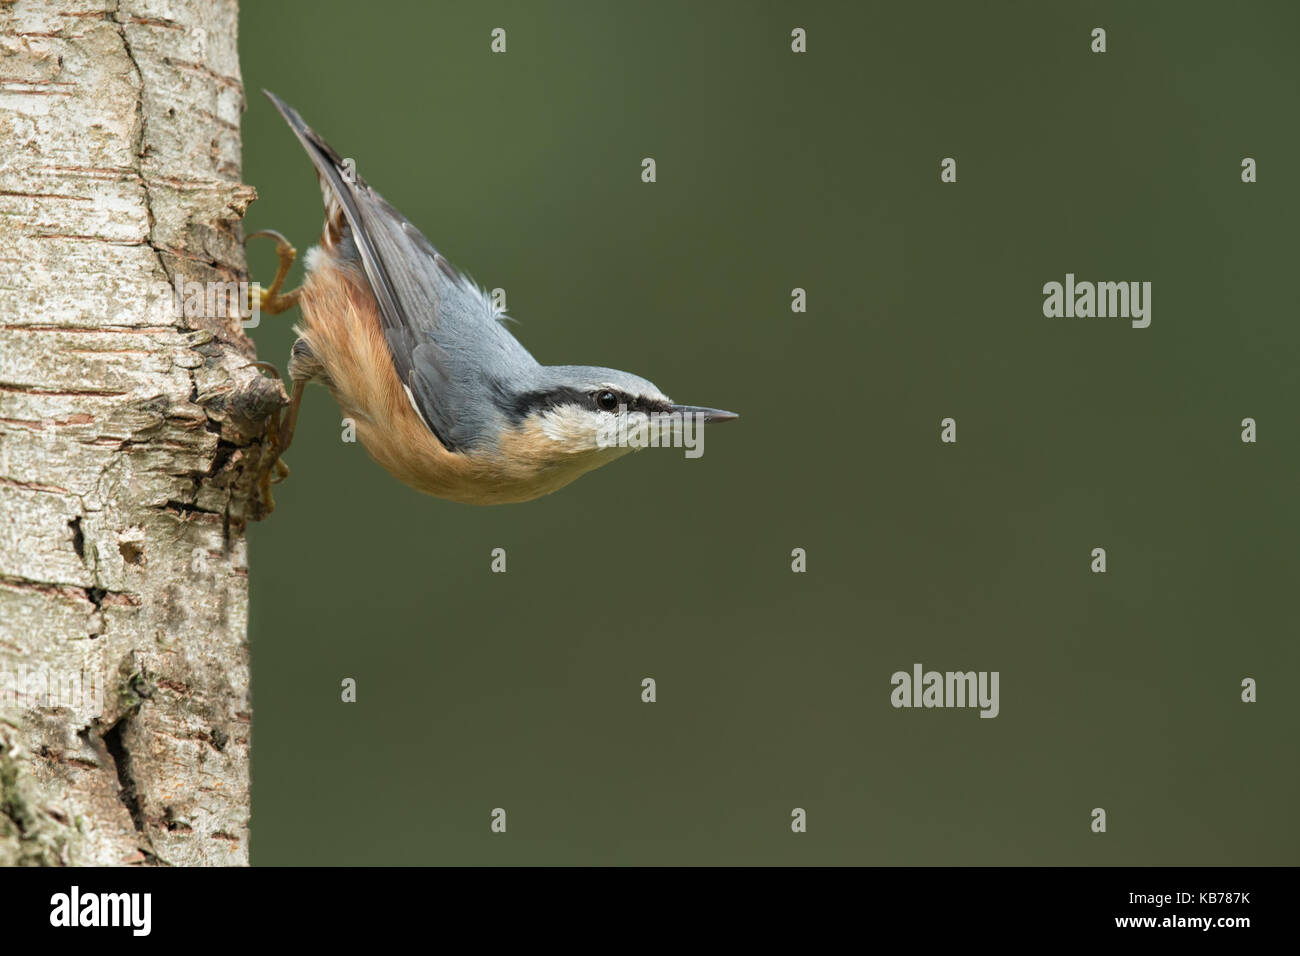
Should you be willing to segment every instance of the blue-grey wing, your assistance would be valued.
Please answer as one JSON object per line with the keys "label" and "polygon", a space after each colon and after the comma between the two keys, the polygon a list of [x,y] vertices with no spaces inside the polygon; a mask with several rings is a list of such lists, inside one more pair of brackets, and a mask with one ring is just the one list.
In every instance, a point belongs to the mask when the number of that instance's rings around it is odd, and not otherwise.
{"label": "blue-grey wing", "polygon": [[455,451],[477,444],[490,432],[507,381],[537,364],[527,352],[502,325],[490,299],[441,255],[418,229],[344,164],[336,152],[315,133],[290,106],[264,90],[295,133],[314,163],[326,194],[328,221],[331,199],[337,203],[339,246],[353,246],[379,307],[380,320],[394,366],[417,412],[446,448]]}

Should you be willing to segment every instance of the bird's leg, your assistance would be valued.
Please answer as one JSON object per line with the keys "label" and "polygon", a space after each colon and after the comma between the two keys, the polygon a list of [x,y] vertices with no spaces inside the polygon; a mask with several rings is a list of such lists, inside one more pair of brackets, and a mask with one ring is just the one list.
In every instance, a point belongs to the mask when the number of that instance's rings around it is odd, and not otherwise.
{"label": "bird's leg", "polygon": [[[286,479],[291,472],[282,457],[291,439],[302,394],[303,384],[295,383],[288,411],[284,416],[272,415],[268,421],[266,436],[274,457],[273,464],[262,473],[259,482],[260,493],[269,515],[275,508],[270,486]],[[259,291],[259,309],[270,314],[279,314],[296,305],[302,288],[283,294],[281,290],[296,257],[296,250],[282,234],[272,230],[262,230],[245,236],[245,245],[249,239],[262,237],[275,239],[278,261],[277,270],[270,286]],[[263,362],[252,362],[251,366],[279,375],[275,365]]]}
{"label": "bird's leg", "polygon": [[[301,403],[305,388],[306,382],[296,379],[293,384],[293,389],[288,408],[278,426],[279,438],[279,450],[282,454],[289,446],[292,440]],[[287,477],[288,472],[286,467],[284,473],[281,477]]]}
{"label": "bird's leg", "polygon": [[[270,440],[270,446],[280,455],[288,448],[292,440],[301,403],[307,381],[299,379],[294,379],[288,407],[282,415],[269,417],[267,429],[267,435]],[[245,367],[253,367],[274,373],[278,376],[278,371],[272,363],[256,361],[249,363]],[[281,478],[286,477],[288,473],[287,466],[281,465]]]}
{"label": "bird's leg", "polygon": [[[260,499],[264,503],[267,516],[275,510],[275,504],[271,489],[271,485],[278,482],[281,467],[285,468],[287,474],[287,466],[284,466],[277,452],[273,465],[262,472],[258,480]],[[266,434],[272,448],[275,449],[279,443],[279,414],[273,414],[269,419]],[[272,475],[274,471],[276,478]]]}
{"label": "bird's leg", "polygon": [[301,288],[282,294],[281,290],[296,257],[296,250],[282,234],[271,230],[261,230],[245,237],[245,243],[252,238],[265,237],[274,239],[277,245],[278,267],[272,282],[268,288],[260,290],[260,310],[272,314],[278,314],[296,305],[301,292]]}
{"label": "bird's leg", "polygon": [[[266,514],[273,512],[275,505],[270,486],[281,482],[289,476],[291,470],[281,456],[291,443],[306,382],[295,380],[288,408],[284,412],[273,414],[268,418],[266,432],[267,445],[274,455],[273,463],[259,477],[260,496],[266,507]],[[269,362],[252,362],[247,366],[278,374],[276,367]]]}

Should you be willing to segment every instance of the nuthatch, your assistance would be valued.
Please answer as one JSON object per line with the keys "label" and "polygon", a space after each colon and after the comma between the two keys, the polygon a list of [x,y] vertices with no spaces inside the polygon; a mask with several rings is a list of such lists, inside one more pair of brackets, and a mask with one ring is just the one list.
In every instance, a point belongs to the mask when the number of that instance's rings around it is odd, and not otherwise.
{"label": "nuthatch", "polygon": [[738,416],[722,410],[673,404],[653,383],[629,373],[602,367],[540,365],[506,328],[490,297],[449,263],[417,228],[364,182],[295,111],[269,91],[264,91],[295,133],[314,164],[324,199],[325,223],[320,245],[306,254],[307,276],[299,290],[280,292],[296,252],[279,233],[259,232],[276,240],[280,262],[272,285],[261,292],[260,307],[272,315],[299,304],[303,319],[290,355],[291,400],[275,439],[279,453],[289,446],[305,386],[315,381],[328,387],[369,454],[396,478],[422,492],[456,501],[484,504],[527,501],[547,494],[630,450],[607,439],[616,416],[625,426],[658,427],[677,416],[694,416],[694,423],[730,421]]}

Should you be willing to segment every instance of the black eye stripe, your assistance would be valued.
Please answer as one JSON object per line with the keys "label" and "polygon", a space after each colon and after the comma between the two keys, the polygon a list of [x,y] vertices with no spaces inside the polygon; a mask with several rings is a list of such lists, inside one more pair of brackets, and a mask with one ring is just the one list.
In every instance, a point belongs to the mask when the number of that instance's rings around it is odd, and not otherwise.
{"label": "black eye stripe", "polygon": [[[617,410],[619,405],[625,406],[627,411],[648,413],[655,412],[667,412],[672,410],[671,403],[661,400],[635,396],[630,396],[621,392],[607,389],[597,393],[596,407],[605,410]],[[611,391],[616,399],[614,405],[607,409],[599,400],[599,396]]]}
{"label": "black eye stripe", "polygon": [[566,387],[550,389],[527,393],[506,404],[503,410],[513,421],[520,421],[534,414],[544,412],[563,405],[574,405],[595,410],[603,410],[597,398],[605,392],[613,393],[617,400],[612,410],[616,410],[619,404],[625,405],[629,411],[644,412],[669,412],[672,407],[670,403],[662,400],[631,396],[613,389],[602,389],[592,392]]}
{"label": "black eye stripe", "polygon": [[520,421],[533,414],[543,412],[565,404],[589,405],[591,399],[581,390],[563,387],[526,393],[519,396],[506,407],[505,411],[512,420]]}
{"label": "black eye stripe", "polygon": [[656,412],[668,412],[672,410],[672,406],[669,402],[657,399],[641,398],[634,398],[628,403],[630,411],[634,411],[647,413]]}

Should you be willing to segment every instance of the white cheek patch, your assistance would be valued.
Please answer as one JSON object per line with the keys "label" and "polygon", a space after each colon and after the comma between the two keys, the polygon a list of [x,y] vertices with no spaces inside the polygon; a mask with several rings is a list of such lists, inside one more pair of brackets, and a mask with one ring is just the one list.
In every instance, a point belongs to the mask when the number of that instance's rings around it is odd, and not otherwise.
{"label": "white cheek patch", "polygon": [[554,408],[541,417],[542,434],[554,441],[572,442],[583,430],[585,412],[579,408],[562,407]]}
{"label": "white cheek patch", "polygon": [[544,437],[563,444],[570,451],[581,451],[602,448],[616,448],[629,449],[665,446],[670,444],[674,436],[674,424],[660,415],[652,415],[639,411],[628,411],[622,405],[617,413],[602,412],[566,404],[540,415],[539,428]]}
{"label": "white cheek patch", "polygon": [[595,434],[600,424],[600,414],[571,406],[563,406],[541,415],[540,428],[545,436],[553,440],[570,446],[579,445],[585,448],[593,443]]}

